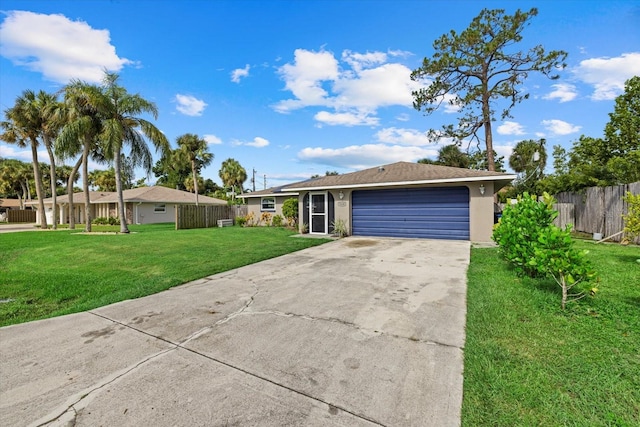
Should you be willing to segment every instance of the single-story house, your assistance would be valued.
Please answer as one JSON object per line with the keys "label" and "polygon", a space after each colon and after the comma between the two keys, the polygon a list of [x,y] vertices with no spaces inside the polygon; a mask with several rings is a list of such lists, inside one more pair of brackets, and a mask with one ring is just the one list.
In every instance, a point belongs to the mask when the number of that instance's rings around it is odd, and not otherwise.
{"label": "single-story house", "polygon": [[[24,202],[19,199],[0,198],[0,213],[5,213],[9,210],[18,210],[23,209],[22,205]],[[24,208],[30,209],[30,207],[26,206]]]}
{"label": "single-story house", "polygon": [[[195,205],[195,194],[188,192],[160,186],[150,186],[124,190],[123,197],[125,204],[125,214],[128,224],[145,224],[169,222],[175,222],[175,205]],[[91,217],[118,217],[117,205],[118,201],[117,192],[103,192],[91,191],[89,195],[91,207]],[[76,223],[83,223],[85,215],[84,192],[78,192],[73,195],[74,209],[73,213]],[[59,223],[67,223],[70,215],[68,194],[56,197]],[[198,200],[199,205],[227,205],[225,200],[199,195]],[[46,198],[44,201],[48,224],[53,222],[53,203],[51,198]],[[37,207],[37,200],[30,203]]]}
{"label": "single-story house", "polygon": [[322,177],[242,195],[248,202],[248,211],[259,217],[263,211],[281,215],[282,203],[290,197],[298,198],[300,231],[307,229],[310,234],[328,234],[333,232],[333,224],[339,220],[344,221],[350,235],[366,236],[413,237],[424,238],[469,240],[477,242],[490,242],[494,221],[494,194],[517,177],[512,174],[406,162],[398,162],[391,164],[340,175]]}

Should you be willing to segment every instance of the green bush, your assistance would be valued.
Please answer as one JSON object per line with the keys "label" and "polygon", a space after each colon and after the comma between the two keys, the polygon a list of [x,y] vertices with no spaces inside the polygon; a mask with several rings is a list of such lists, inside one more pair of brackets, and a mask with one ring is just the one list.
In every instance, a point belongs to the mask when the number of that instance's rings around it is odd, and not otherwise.
{"label": "green bush", "polygon": [[[514,265],[517,271],[532,277],[543,276],[551,277],[562,288],[562,310],[568,301],[580,299],[586,295],[585,291],[569,293],[575,285],[595,279],[597,275],[586,257],[587,251],[579,251],[574,248],[569,225],[564,230],[552,224],[557,215],[553,208],[554,199],[545,192],[542,201],[538,202],[535,197],[524,193],[516,205],[508,205],[494,230],[493,239],[498,243],[502,256]],[[590,292],[595,293],[596,288],[592,288]]]}
{"label": "green bush", "polygon": [[549,227],[557,216],[557,212],[553,210],[553,199],[546,192],[542,202],[538,202],[535,195],[530,195],[525,192],[518,200],[517,204],[506,206],[499,221],[494,230],[492,238],[499,245],[501,253],[505,259],[513,264],[519,273],[533,277],[537,276],[539,272],[537,268],[529,264],[529,260],[534,256],[535,250],[541,230]]}
{"label": "green bush", "polygon": [[241,227],[244,226],[247,221],[247,218],[244,216],[239,216],[235,218],[235,224],[241,226]]}
{"label": "green bush", "polygon": [[[569,225],[564,230],[553,225],[540,230],[537,244],[534,248],[534,255],[528,263],[540,273],[552,278],[562,288],[561,308],[565,309],[567,301],[574,301],[582,298],[587,295],[585,291],[569,293],[575,286],[582,282],[587,282],[598,277],[586,256],[588,251],[580,251],[574,248]],[[598,288],[591,288],[592,293],[596,292]]]}
{"label": "green bush", "polygon": [[282,211],[284,218],[286,218],[289,224],[290,225],[295,227],[297,223],[298,219],[298,198],[290,198],[285,200],[282,207]]}
{"label": "green bush", "polygon": [[118,218],[112,217],[97,217],[92,220],[92,223],[98,225],[117,225],[120,223],[119,222]]}
{"label": "green bush", "polygon": [[275,227],[282,227],[283,223],[283,217],[280,215],[274,215],[272,219],[271,225]]}

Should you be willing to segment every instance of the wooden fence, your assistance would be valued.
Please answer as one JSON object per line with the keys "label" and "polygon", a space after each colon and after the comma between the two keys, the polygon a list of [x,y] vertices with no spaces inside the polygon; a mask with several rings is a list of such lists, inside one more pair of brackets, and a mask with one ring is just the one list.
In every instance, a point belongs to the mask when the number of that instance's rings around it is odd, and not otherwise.
{"label": "wooden fence", "polygon": [[[575,212],[574,217],[574,230],[588,233],[601,233],[604,238],[624,230],[624,222],[622,215],[628,213],[628,204],[621,199],[628,192],[635,194],[640,194],[640,182],[607,187],[591,187],[582,192],[574,193],[566,192],[560,193],[555,196],[559,203],[566,203],[573,204]],[[622,240],[623,234],[611,238],[612,242]],[[640,238],[635,238],[634,243],[640,243]]]}
{"label": "wooden fence", "polygon": [[36,211],[28,209],[29,210],[19,210],[9,209],[7,212],[7,219],[9,223],[31,223],[36,222]]}
{"label": "wooden fence", "polygon": [[228,219],[234,219],[239,216],[247,215],[248,209],[246,205],[235,206],[213,205],[200,206],[190,205],[176,205],[176,230],[185,229],[202,228],[217,227],[217,220]]}

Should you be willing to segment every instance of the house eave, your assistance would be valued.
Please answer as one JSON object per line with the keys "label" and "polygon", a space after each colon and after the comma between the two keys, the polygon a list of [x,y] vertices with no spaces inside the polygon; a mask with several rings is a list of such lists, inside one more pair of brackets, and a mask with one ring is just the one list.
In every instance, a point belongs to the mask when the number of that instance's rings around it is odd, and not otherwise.
{"label": "house eave", "polygon": [[432,184],[461,183],[470,182],[480,182],[493,181],[503,183],[500,188],[507,184],[516,178],[516,175],[503,175],[499,176],[487,176],[475,177],[453,178],[437,179],[413,181],[382,182],[378,183],[352,184],[347,184],[328,186],[306,187],[295,187],[283,188],[282,191],[286,192],[301,191],[314,191],[340,189],[356,189],[382,187],[409,186]]}

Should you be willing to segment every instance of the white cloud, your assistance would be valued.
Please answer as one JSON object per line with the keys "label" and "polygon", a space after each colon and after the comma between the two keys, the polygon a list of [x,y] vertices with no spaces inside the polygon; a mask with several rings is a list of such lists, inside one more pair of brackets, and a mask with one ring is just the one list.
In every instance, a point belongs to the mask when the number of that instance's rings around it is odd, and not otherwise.
{"label": "white cloud", "polygon": [[405,145],[410,146],[418,146],[433,145],[433,142],[429,140],[427,133],[412,129],[407,129],[391,127],[380,130],[375,135],[377,140],[384,143]]}
{"label": "white cloud", "polygon": [[239,83],[242,77],[243,78],[249,76],[250,65],[246,64],[245,68],[241,68],[233,70],[231,74],[231,81],[235,83]]}
{"label": "white cloud", "polygon": [[546,129],[555,135],[566,135],[578,132],[581,128],[581,126],[577,126],[561,120],[553,119],[551,120],[543,120],[541,123]]}
{"label": "white cloud", "polygon": [[494,150],[498,156],[503,156],[505,159],[505,166],[509,165],[508,164],[508,160],[511,155],[513,151],[514,145],[507,143],[505,144],[494,144],[493,147]]}
{"label": "white cloud", "polygon": [[551,85],[554,89],[553,91],[543,97],[543,99],[550,99],[548,100],[558,99],[560,103],[568,102],[576,98],[577,94],[576,88],[574,85],[562,83]]}
{"label": "white cloud", "polygon": [[190,116],[201,116],[204,110],[207,105],[203,100],[200,100],[192,96],[188,95],[176,94],[175,100],[178,104],[176,108],[180,113]]}
{"label": "white cloud", "polygon": [[396,120],[400,121],[405,122],[410,120],[410,116],[407,114],[405,113],[401,113],[403,114],[399,114],[396,118]]}
{"label": "white cloud", "polygon": [[498,134],[505,135],[522,135],[525,133],[522,125],[516,122],[510,121],[505,121],[502,125],[498,126],[497,129]]}
{"label": "white cloud", "polygon": [[316,147],[318,148],[304,148],[298,154],[298,158],[303,161],[317,163],[335,167],[354,169],[362,169],[382,164],[386,164],[401,161],[406,161],[413,162],[426,157],[432,157],[437,155],[437,149],[429,149],[411,146],[391,146],[383,144],[367,144],[363,145],[356,145],[335,149]]}
{"label": "white cloud", "polygon": [[[16,159],[27,162],[32,162],[32,154],[30,149],[16,150],[17,146],[9,145],[5,145],[0,143],[0,158],[7,158]],[[48,158],[45,150],[42,155]],[[39,158],[41,158],[41,154],[38,152]]]}
{"label": "white cloud", "polygon": [[376,126],[380,123],[378,117],[373,117],[364,112],[357,112],[332,113],[325,111],[319,111],[314,117],[315,120],[323,124],[334,126],[334,125],[353,126],[365,125],[370,126]]}
{"label": "white cloud", "polygon": [[625,81],[632,77],[640,74],[640,52],[633,52],[631,53],[625,53],[618,57],[611,58],[607,57],[593,58],[581,61],[579,65],[573,71],[577,78],[588,84],[593,85],[594,89],[591,99],[596,100],[611,100],[623,93]]}
{"label": "white cloud", "polygon": [[316,120],[326,124],[351,126],[360,125],[371,125],[379,120],[375,118],[378,108],[386,106],[399,105],[411,108],[413,99],[411,93],[418,88],[423,87],[424,83],[415,82],[410,79],[411,70],[404,65],[397,63],[387,63],[389,56],[402,56],[405,52],[375,52],[359,53],[346,50],[341,55],[342,66],[333,53],[325,51],[315,52],[297,48],[293,63],[284,64],[278,71],[285,82],[285,89],[291,92],[294,97],[280,101],[272,107],[277,111],[283,113],[306,107],[318,107],[333,108],[332,112],[325,111],[315,115]]}
{"label": "white cloud", "polygon": [[117,56],[115,47],[110,43],[110,34],[108,30],[96,30],[83,21],[73,21],[60,14],[47,15],[24,11],[10,11],[0,27],[0,52],[2,56],[12,61],[15,65],[22,66],[32,71],[42,73],[45,78],[60,83],[67,83],[73,78],[95,83],[100,82],[104,75],[104,69],[117,72],[127,65],[134,64],[131,60]]}
{"label": "white cloud", "polygon": [[215,145],[222,144],[222,140],[218,137],[216,135],[210,134],[205,134],[203,137],[204,140],[210,145]]}
{"label": "white cloud", "polygon": [[255,137],[252,141],[246,142],[247,141],[234,140],[230,143],[235,146],[249,146],[257,148],[262,148],[267,146],[271,143],[266,139],[261,137]]}
{"label": "white cloud", "polygon": [[279,68],[279,72],[284,80],[286,89],[292,92],[296,99],[283,101],[275,105],[275,109],[280,112],[287,112],[294,109],[312,105],[320,106],[324,106],[328,105],[327,97],[328,93],[322,86],[322,82],[334,80],[338,78],[338,62],[331,52],[322,51],[318,52],[296,49],[294,53],[295,58],[293,65],[288,63]]}

